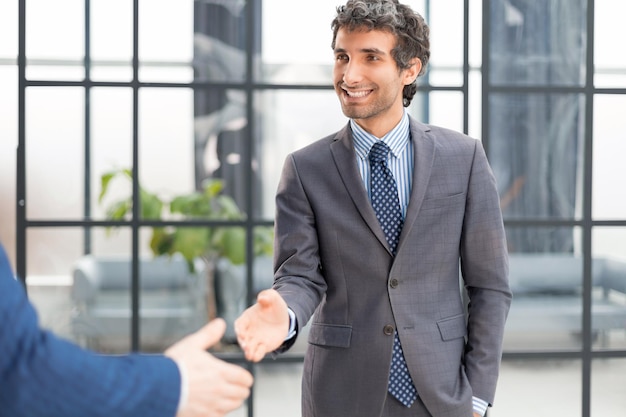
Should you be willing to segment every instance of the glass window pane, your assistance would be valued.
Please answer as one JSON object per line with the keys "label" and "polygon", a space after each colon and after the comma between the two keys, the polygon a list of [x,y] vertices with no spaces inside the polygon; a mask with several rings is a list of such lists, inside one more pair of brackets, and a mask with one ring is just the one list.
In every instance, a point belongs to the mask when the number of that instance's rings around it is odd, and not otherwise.
{"label": "glass window pane", "polygon": [[193,102],[194,108],[189,120],[193,120],[192,133],[193,140],[192,153],[193,163],[189,165],[194,171],[195,188],[200,189],[205,179],[214,178],[221,178],[227,190],[227,194],[232,196],[242,208],[247,206],[247,195],[246,188],[248,184],[247,168],[249,151],[246,108],[247,104],[246,94],[243,90],[229,89],[212,89],[202,90],[194,91]]}
{"label": "glass window pane", "polygon": [[253,25],[247,21],[247,10],[246,5],[251,2],[235,1],[226,2],[220,1],[195,1],[193,9],[193,20],[192,61],[195,81],[205,81],[242,82],[246,79],[247,60],[246,55],[246,44],[247,31],[252,29]]}
{"label": "glass window pane", "polygon": [[482,29],[483,20],[482,9],[482,2],[469,2],[469,63],[471,68],[480,68],[482,65],[482,48],[483,44]]}
{"label": "glass window pane", "polygon": [[73,60],[61,60],[57,59],[53,60],[49,59],[45,60],[29,60],[26,69],[26,78],[30,80],[44,80],[67,81],[79,81],[85,78],[85,69],[83,65],[83,61]]}
{"label": "glass window pane", "polygon": [[129,81],[132,77],[133,35],[133,4],[125,0],[92,0],[90,6],[91,30],[90,34],[92,67],[90,77],[95,80],[112,81]]}
{"label": "glass window pane", "polygon": [[497,0],[491,2],[490,48],[490,82],[494,84],[537,85],[564,85],[583,86],[585,81],[585,61],[586,49],[585,38],[586,28],[585,24],[586,0],[565,1],[515,2]]}
{"label": "glass window pane", "polygon": [[470,136],[477,138],[482,138],[482,76],[479,70],[473,70],[469,72],[468,104],[468,131]]}
{"label": "glass window pane", "polygon": [[435,91],[428,93],[420,93],[418,86],[418,91],[411,103],[408,109],[410,115],[414,117],[419,122],[431,124],[455,130],[461,132],[463,131],[463,94],[460,92],[441,92]]}
{"label": "glass window pane", "polygon": [[[278,364],[261,364],[256,366],[254,400],[255,416],[301,416],[301,378],[303,366],[301,363],[280,363]],[[238,416],[244,417],[244,413]]]}
{"label": "glass window pane", "polygon": [[626,375],[626,358],[608,358],[606,359],[595,359],[592,363],[591,388],[591,416],[620,416],[626,408],[626,397],[623,390],[624,375]]}
{"label": "glass window pane", "polygon": [[27,248],[26,282],[28,287],[28,294],[38,313],[41,326],[54,332],[60,336],[72,340],[77,340],[73,330],[74,304],[72,300],[72,272],[74,261],[81,256],[83,241],[83,230],[76,228],[32,228],[27,230],[26,238]]}
{"label": "glass window pane", "polygon": [[[82,345],[102,352],[121,353],[129,351],[131,343],[131,305],[132,283],[131,230],[123,227],[111,229],[93,228],[91,235],[94,250],[93,254],[77,257],[70,267],[73,279],[71,290],[71,303],[73,310],[69,325],[72,338]],[[200,328],[207,320],[207,310],[212,292],[207,289],[210,277],[204,263],[199,260],[194,263],[195,269],[190,269],[187,261],[178,254],[171,256],[156,256],[146,250],[151,234],[151,229],[140,230],[140,258],[138,266],[140,290],[139,311],[140,350],[146,352],[160,352],[182,337]]]}
{"label": "glass window pane", "polygon": [[[161,352],[181,338],[199,329],[211,319],[215,317],[212,312],[214,292],[209,286],[211,282],[211,270],[206,262],[198,258],[194,264],[194,269],[190,268],[185,258],[178,253],[171,256],[165,255],[156,257],[152,255],[146,256],[141,259],[139,267],[141,289],[140,296],[140,345],[142,351]],[[129,265],[129,259],[121,259],[122,265]],[[112,262],[121,262],[117,258]]]}
{"label": "glass window pane", "polygon": [[189,89],[151,88],[142,88],[139,93],[139,134],[140,176],[141,186],[149,192],[156,193],[163,197],[194,190],[194,148],[193,91]]}
{"label": "glass window pane", "polygon": [[[234,328],[234,322],[243,312],[248,305],[248,270],[245,262],[246,234],[244,228],[234,227],[221,227],[208,229],[216,236],[231,233],[235,238],[221,240],[225,243],[217,256],[213,256],[212,269],[214,273],[212,287],[215,293],[215,307],[214,316],[221,317],[226,321],[227,327],[223,338],[224,342],[234,347],[238,344]],[[273,280],[273,274],[271,250],[254,258],[252,268],[252,282],[251,295],[254,302],[259,291],[271,287]],[[271,233],[266,233],[267,237],[271,240]],[[259,248],[255,241],[254,250]],[[237,260],[238,254],[243,257]]]}
{"label": "glass window pane", "polygon": [[306,19],[293,19],[293,2],[288,0],[265,0],[262,4],[262,34],[259,72],[255,76],[264,82],[284,84],[332,84],[333,53],[331,48],[332,32],[330,25],[336,13],[337,2],[333,0],[322,0],[311,3],[306,7]]}
{"label": "glass window pane", "polygon": [[626,106],[626,95],[596,95],[594,99],[593,165],[593,195],[592,206],[594,219],[626,219],[626,194],[615,191],[623,189],[623,180],[626,176],[626,167],[623,161],[623,157],[626,153],[626,139],[624,135],[626,128],[626,121],[623,110]]}
{"label": "glass window pane", "polygon": [[166,82],[189,82],[193,80],[193,69],[191,65],[194,53],[194,36],[193,32],[194,12],[194,2],[190,0],[173,2],[165,0],[141,0],[139,4],[139,58],[140,72],[139,77],[141,81]]}
{"label": "glass window pane", "polygon": [[498,388],[494,407],[489,409],[489,417],[521,417],[529,415],[546,416],[559,416],[578,417],[582,415],[581,397],[582,389],[582,363],[578,360],[565,360],[547,359],[519,361],[506,359],[502,362],[498,384]]}
{"label": "glass window pane", "polygon": [[429,71],[426,75],[427,79],[418,79],[418,86],[426,81],[433,86],[461,86],[463,83],[463,77],[462,68],[460,68],[449,66],[439,66],[429,64]]}
{"label": "glass window pane", "polygon": [[259,212],[254,214],[270,221],[274,218],[274,198],[284,161],[287,154],[339,130],[346,126],[347,120],[343,114],[334,90],[326,91],[267,91],[258,93],[255,98],[255,107],[258,111],[255,126],[259,129],[257,137],[262,138],[262,142],[256,145],[257,170],[261,185],[253,189],[255,205],[259,207]]}
{"label": "glass window pane", "polygon": [[26,40],[26,54],[29,59],[81,59],[84,55],[84,0],[63,0],[52,2],[41,0],[26,1]]}
{"label": "glass window pane", "polygon": [[18,53],[18,10],[19,2],[4,1],[0,3],[0,39],[4,40],[0,44],[0,63],[5,59],[16,60]]}
{"label": "glass window pane", "polygon": [[[434,85],[463,85],[463,69],[464,3],[460,0],[429,1],[427,21],[430,27],[431,53],[430,65],[428,76],[429,82]],[[414,9],[424,15],[424,10]]]}
{"label": "glass window pane", "polygon": [[537,218],[573,219],[580,216],[579,197],[582,184],[582,157],[584,133],[584,101],[582,96],[574,94],[492,94],[489,99],[489,155],[498,183],[503,213],[506,219]]}
{"label": "glass window pane", "polygon": [[624,249],[626,242],[626,227],[596,227],[593,231],[593,257],[594,261],[593,278],[594,287],[592,295],[593,299],[592,312],[592,325],[597,349],[626,349],[626,253]]}
{"label": "glass window pane", "polygon": [[542,350],[578,350],[582,345],[582,304],[583,258],[574,248],[580,246],[580,230],[576,228],[560,227],[506,227],[510,264],[509,280],[513,296],[513,300],[508,317],[504,343],[505,351]]}
{"label": "glass window pane", "polygon": [[[120,167],[127,168],[132,168],[132,130],[133,126],[132,117],[132,103],[133,97],[131,88],[92,88],[90,95],[90,106],[91,116],[90,120],[91,150],[91,206],[92,210],[91,217],[100,219],[105,216],[105,205],[98,201],[101,190],[102,175]],[[123,197],[117,194],[118,184],[112,183],[112,188],[107,194],[107,198],[104,202],[113,201],[110,194],[115,193],[117,198]]]}
{"label": "glass window pane", "polygon": [[609,0],[594,0],[594,17],[595,21],[594,30],[594,83],[596,87],[626,87],[626,56],[622,53],[616,53],[615,46],[616,39],[626,39],[626,27],[623,23],[623,17],[626,13],[626,3]]}
{"label": "glass window pane", "polygon": [[26,280],[34,283],[42,280],[58,281],[64,283],[71,283],[71,271],[74,261],[83,254],[84,238],[83,230],[79,228],[29,228],[26,235],[27,249]]}
{"label": "glass window pane", "polygon": [[10,259],[14,259],[14,240],[16,229],[15,213],[16,207],[16,152],[18,140],[18,86],[16,82],[18,76],[17,65],[5,66],[0,65],[0,90],[4,94],[0,94],[0,139],[0,175],[0,242],[3,242]]}
{"label": "glass window pane", "polygon": [[125,353],[131,350],[131,299],[130,278],[132,270],[130,262],[132,234],[130,228],[122,227],[118,228],[94,228],[89,230],[89,237],[92,253],[87,255],[76,255],[69,269],[72,275],[71,297],[69,302],[73,309],[70,324],[72,339],[84,347],[107,353]]}
{"label": "glass window pane", "polygon": [[79,218],[83,216],[84,142],[84,89],[71,87],[29,88],[26,92],[26,165],[27,217],[31,219],[60,219]]}
{"label": "glass window pane", "polygon": [[39,0],[26,2],[26,55],[28,64],[27,71],[27,78],[36,79],[76,80],[84,78],[84,71],[82,67],[85,45],[84,20],[84,0],[65,0],[53,2]]}

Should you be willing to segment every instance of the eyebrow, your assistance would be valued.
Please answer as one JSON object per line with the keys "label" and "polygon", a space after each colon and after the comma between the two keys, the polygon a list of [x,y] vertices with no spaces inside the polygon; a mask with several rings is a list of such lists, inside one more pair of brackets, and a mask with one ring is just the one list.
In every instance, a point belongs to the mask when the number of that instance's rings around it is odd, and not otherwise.
{"label": "eyebrow", "polygon": [[[370,48],[363,48],[357,51],[361,53],[372,54],[380,55],[384,55],[388,54],[384,51],[374,47]],[[343,53],[348,52],[343,48],[335,48],[334,53]]]}

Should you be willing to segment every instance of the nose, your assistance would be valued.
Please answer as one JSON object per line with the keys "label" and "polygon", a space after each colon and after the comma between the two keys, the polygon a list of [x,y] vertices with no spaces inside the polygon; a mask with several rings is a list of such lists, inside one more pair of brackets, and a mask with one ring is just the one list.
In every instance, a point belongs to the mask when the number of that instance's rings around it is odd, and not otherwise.
{"label": "nose", "polygon": [[360,83],[362,79],[362,71],[359,65],[352,60],[345,65],[343,73],[343,80],[345,84],[349,86],[351,85],[355,85]]}

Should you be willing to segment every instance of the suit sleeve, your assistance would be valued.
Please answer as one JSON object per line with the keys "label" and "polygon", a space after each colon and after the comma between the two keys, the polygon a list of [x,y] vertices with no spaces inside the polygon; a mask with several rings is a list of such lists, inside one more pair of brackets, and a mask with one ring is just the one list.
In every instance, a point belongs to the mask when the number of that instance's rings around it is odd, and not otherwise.
{"label": "suit sleeve", "polygon": [[495,178],[488,163],[487,158],[480,142],[476,141],[475,155],[469,180],[468,193],[461,245],[461,268],[469,299],[468,316],[468,337],[465,356],[466,371],[475,396],[493,404],[501,357],[505,323],[512,297],[508,283],[508,257],[505,234]]}
{"label": "suit sleeve", "polygon": [[[302,327],[307,323],[322,299],[327,287],[322,271],[314,212],[301,181],[294,156],[290,155],[286,159],[277,192],[276,199],[275,242],[275,279],[274,288],[278,291],[295,314],[298,326]],[[284,351],[293,344],[295,338],[289,341],[280,351]]]}
{"label": "suit sleeve", "polygon": [[74,344],[59,338],[39,327],[37,315],[19,282],[15,280],[4,251],[0,245],[0,417],[56,417],[105,417],[128,417],[133,416],[170,417],[176,414],[180,393],[180,375],[176,364],[168,358],[158,355],[140,355],[106,356],[82,349]]}

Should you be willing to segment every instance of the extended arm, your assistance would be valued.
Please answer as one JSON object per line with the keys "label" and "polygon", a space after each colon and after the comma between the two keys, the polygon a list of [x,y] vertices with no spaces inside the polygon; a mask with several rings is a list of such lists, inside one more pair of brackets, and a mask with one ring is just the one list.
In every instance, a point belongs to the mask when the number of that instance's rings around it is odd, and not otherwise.
{"label": "extended arm", "polygon": [[249,360],[260,361],[267,353],[275,351],[281,352],[289,348],[295,340],[295,336],[287,341],[290,323],[288,309],[289,307],[296,322],[300,325],[306,324],[313,313],[326,289],[326,284],[321,274],[317,233],[313,211],[297,171],[295,159],[291,154],[285,162],[276,197],[275,244],[275,281],[272,289],[260,293],[256,304],[246,310],[235,323],[239,343]]}
{"label": "extended arm", "polygon": [[[140,417],[146,416],[161,417],[177,417],[221,416],[239,406],[249,394],[252,376],[242,368],[220,361],[205,350],[221,337],[226,327],[222,319],[211,323],[196,333],[180,341],[167,351],[168,356],[135,354],[118,356],[98,355],[39,328],[37,315],[20,285],[13,277],[6,255],[0,246],[0,323],[0,392],[0,416],[22,417],[70,417],[97,416]],[[180,364],[187,381],[185,402],[180,403],[181,377],[176,362]]]}

